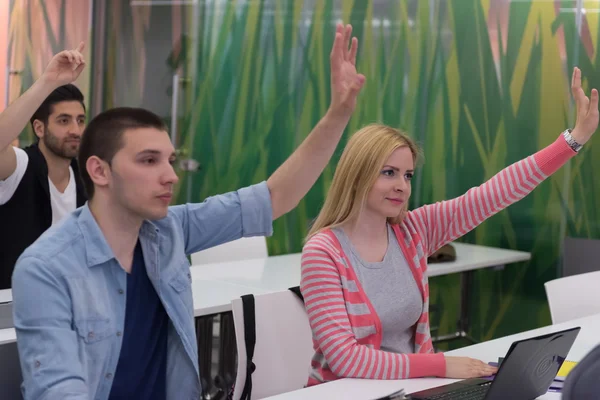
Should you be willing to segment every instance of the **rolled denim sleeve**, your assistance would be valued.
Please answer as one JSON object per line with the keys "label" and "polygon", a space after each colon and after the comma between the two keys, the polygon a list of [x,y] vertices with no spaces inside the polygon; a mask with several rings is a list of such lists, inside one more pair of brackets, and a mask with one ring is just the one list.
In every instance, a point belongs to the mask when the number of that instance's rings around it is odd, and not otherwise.
{"label": "rolled denim sleeve", "polygon": [[244,188],[240,189],[238,193],[240,199],[242,222],[242,237],[259,236],[272,236],[272,227],[273,217],[270,193],[266,181],[262,183]]}
{"label": "rolled denim sleeve", "polygon": [[71,304],[67,289],[61,284],[61,280],[49,271],[43,260],[33,257],[24,257],[17,262],[12,279],[13,315],[17,338],[17,344],[23,378],[23,391],[25,399],[89,399],[88,389],[83,374],[84,369],[79,360],[78,351],[78,341],[75,331],[71,329],[72,321]]}
{"label": "rolled denim sleeve", "polygon": [[204,202],[196,204],[187,204],[179,206],[171,207],[170,212],[180,222],[183,231],[186,255],[243,237],[260,236],[271,236],[273,231],[273,217],[270,193],[266,181],[231,192],[207,198]]}

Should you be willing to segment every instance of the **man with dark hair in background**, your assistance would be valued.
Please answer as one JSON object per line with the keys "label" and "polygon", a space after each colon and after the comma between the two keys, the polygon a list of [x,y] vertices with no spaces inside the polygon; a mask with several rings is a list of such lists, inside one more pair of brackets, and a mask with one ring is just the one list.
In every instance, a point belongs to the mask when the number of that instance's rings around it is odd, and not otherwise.
{"label": "man with dark hair in background", "polygon": [[[2,226],[0,233],[0,289],[11,288],[11,278],[15,263],[22,252],[44,232],[86,201],[85,192],[81,183],[76,158],[85,123],[85,110],[83,93],[71,83],[79,76],[85,65],[81,52],[83,48],[82,42],[77,49],[62,52],[54,56],[39,79],[19,98],[0,114],[0,219]],[[13,147],[12,143],[24,128],[29,120],[39,142],[22,149]]]}

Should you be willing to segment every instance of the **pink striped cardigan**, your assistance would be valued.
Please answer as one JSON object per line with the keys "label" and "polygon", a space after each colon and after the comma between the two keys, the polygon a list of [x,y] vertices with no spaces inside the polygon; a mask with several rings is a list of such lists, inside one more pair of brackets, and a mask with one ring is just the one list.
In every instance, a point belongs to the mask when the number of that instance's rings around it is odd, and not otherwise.
{"label": "pink striped cardigan", "polygon": [[379,318],[361,286],[353,268],[332,231],[327,229],[313,236],[303,248],[302,261],[301,289],[313,334],[313,340],[315,352],[311,364],[308,386],[345,377],[375,379],[399,379],[429,376],[445,376],[446,368],[444,354],[434,354],[430,333],[428,310],[429,306],[429,290],[427,274],[427,257],[443,245],[460,237],[494,214],[525,196],[546,178],[557,170],[576,154],[561,135],[555,142],[533,155],[506,168],[479,187],[472,188],[466,194],[454,199],[424,206],[409,212],[401,224],[392,226],[423,297],[423,309],[415,330],[415,354],[398,354],[379,350],[382,339],[382,328]]}

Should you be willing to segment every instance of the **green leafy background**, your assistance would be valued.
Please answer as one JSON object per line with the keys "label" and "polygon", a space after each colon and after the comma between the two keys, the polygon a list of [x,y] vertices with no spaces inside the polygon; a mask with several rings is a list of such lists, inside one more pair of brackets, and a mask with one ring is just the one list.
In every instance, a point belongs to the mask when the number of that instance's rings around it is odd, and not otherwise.
{"label": "green leafy background", "polygon": [[[302,1],[281,1],[229,2],[218,16],[206,7],[199,49],[198,84],[188,120],[182,122],[186,132],[185,145],[204,168],[192,178],[192,201],[266,179],[298,145],[325,112],[329,101],[328,58],[337,18],[352,24],[360,43],[358,69],[368,78],[342,144],[320,180],[296,209],[274,223],[274,236],[268,240],[270,254],[300,252],[309,221],[317,215],[347,136],[365,124],[378,121],[404,129],[423,145],[426,162],[415,178],[412,207],[460,195],[472,187],[480,184],[504,167],[531,154],[556,139],[560,132],[573,124],[572,104],[569,92],[570,72],[575,64],[582,68],[585,87],[599,87],[595,51],[590,57],[577,35],[574,2],[414,1],[321,1],[312,3],[310,18]],[[472,335],[478,339],[488,339],[550,323],[543,283],[556,277],[563,235],[596,237],[598,221],[596,194],[600,194],[592,178],[592,155],[600,146],[593,142],[569,165],[550,178],[525,199],[493,217],[463,238],[465,242],[531,251],[531,262],[508,265],[502,271],[488,270],[476,272],[472,308]],[[432,278],[432,301],[440,310],[431,317],[441,333],[454,331],[459,306],[459,275]],[[589,13],[584,20],[591,33],[593,49],[597,41],[597,14]],[[507,3],[504,24],[498,8]],[[492,31],[500,49],[494,57]]]}

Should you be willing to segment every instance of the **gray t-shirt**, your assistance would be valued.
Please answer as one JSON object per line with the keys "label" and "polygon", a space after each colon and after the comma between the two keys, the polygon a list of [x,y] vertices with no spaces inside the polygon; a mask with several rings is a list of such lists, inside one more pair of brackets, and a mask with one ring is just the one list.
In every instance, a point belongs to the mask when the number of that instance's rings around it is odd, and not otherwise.
{"label": "gray t-shirt", "polygon": [[383,261],[371,263],[363,261],[342,228],[338,227],[332,229],[352,265],[362,287],[376,311],[381,321],[383,332],[381,350],[397,353],[414,353],[414,347],[415,325],[421,315],[423,307],[423,299],[409,266],[404,256],[391,226],[388,223],[388,247]]}

